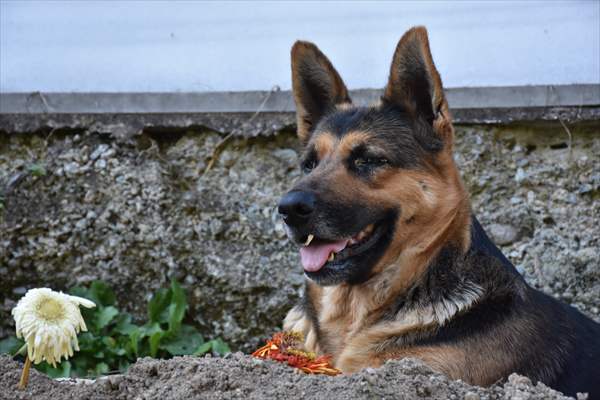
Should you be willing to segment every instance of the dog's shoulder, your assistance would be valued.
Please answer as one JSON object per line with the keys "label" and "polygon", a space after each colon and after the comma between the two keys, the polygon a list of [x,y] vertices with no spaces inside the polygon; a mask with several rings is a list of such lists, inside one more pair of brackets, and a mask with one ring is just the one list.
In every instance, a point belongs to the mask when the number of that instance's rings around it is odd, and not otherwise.
{"label": "dog's shoulder", "polygon": [[490,240],[476,218],[472,218],[472,246],[463,257],[447,251],[440,254],[430,273],[452,266],[457,277],[481,288],[481,295],[468,311],[457,315],[427,341],[461,348],[466,356],[473,381],[486,381],[515,372],[525,375],[536,381],[540,381],[567,394],[574,395],[583,388],[589,391],[592,399],[599,395],[600,384],[597,380],[597,372],[600,365],[600,325],[587,317],[577,310],[528,285],[510,262]]}

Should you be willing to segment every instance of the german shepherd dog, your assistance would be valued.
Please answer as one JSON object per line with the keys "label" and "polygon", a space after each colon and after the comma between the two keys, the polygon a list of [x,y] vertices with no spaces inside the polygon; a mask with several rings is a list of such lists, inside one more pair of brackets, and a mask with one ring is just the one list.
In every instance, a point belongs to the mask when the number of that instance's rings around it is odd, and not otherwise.
{"label": "german shepherd dog", "polygon": [[471,211],[469,198],[453,158],[453,127],[440,76],[432,60],[426,29],[418,26],[405,33],[395,49],[388,83],[378,104],[368,107],[354,107],[344,82],[325,55],[313,43],[297,41],[291,50],[293,94],[296,102],[298,138],[306,145],[301,166],[305,174],[281,200],[278,209],[286,224],[289,237],[298,245],[306,279],[305,296],[286,316],[283,329],[303,332],[306,350],[332,355],[334,364],[345,373],[382,365],[385,360],[414,356],[449,377],[482,386],[490,385],[516,372],[570,395],[587,391],[594,400],[600,398],[600,325],[572,308],[530,287],[488,237]]}

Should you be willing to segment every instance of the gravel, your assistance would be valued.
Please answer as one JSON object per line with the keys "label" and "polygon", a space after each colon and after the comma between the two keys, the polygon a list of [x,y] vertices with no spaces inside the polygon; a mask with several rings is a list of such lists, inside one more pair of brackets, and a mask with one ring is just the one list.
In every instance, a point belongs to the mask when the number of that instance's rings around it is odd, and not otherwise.
{"label": "gravel", "polygon": [[491,224],[487,227],[487,231],[492,239],[496,245],[503,246],[508,245],[512,243],[517,239],[518,233],[516,228],[510,225],[502,224]]}

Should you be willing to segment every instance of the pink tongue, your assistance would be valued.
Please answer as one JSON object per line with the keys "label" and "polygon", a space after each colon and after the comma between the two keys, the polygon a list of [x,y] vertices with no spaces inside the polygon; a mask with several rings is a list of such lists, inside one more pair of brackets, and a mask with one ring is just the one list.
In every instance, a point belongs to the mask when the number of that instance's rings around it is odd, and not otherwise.
{"label": "pink tongue", "polygon": [[325,264],[331,252],[339,252],[347,246],[348,239],[344,239],[336,242],[317,244],[315,243],[300,249],[301,262],[305,271],[312,272],[320,270]]}

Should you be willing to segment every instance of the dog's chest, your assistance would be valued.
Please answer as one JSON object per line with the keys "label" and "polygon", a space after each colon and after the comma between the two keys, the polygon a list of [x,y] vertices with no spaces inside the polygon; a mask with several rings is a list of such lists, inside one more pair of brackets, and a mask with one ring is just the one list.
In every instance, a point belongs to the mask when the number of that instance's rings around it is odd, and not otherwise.
{"label": "dog's chest", "polygon": [[349,322],[344,318],[339,318],[339,319],[324,321],[320,323],[319,348],[322,353],[332,355],[334,362],[335,362],[340,354],[343,352],[345,345],[350,339]]}
{"label": "dog's chest", "polygon": [[365,303],[355,298],[352,293],[340,288],[325,288],[322,294],[317,317],[319,322],[319,347],[321,352],[332,355],[334,362],[340,354],[343,353],[348,343],[354,338],[360,335],[367,319],[368,310]]}

